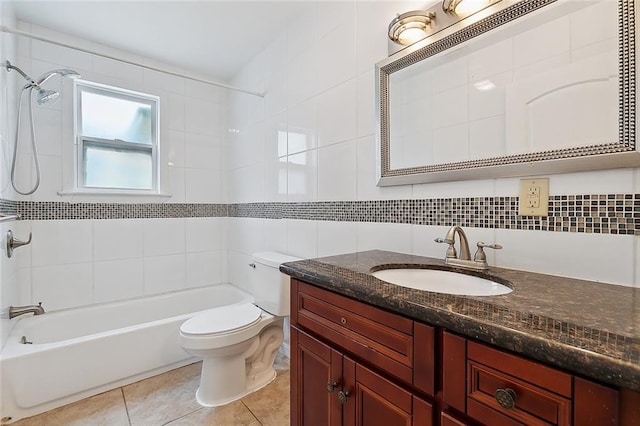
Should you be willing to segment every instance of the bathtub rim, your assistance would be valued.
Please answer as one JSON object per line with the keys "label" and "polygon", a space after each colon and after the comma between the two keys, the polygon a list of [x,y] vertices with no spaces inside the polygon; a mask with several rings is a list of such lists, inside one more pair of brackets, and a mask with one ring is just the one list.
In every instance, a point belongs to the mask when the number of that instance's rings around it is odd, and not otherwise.
{"label": "bathtub rim", "polygon": [[0,353],[0,361],[26,355],[30,353],[56,349],[63,346],[79,344],[83,342],[102,338],[122,332],[128,332],[141,328],[141,324],[152,325],[159,325],[173,320],[186,319],[213,308],[202,309],[174,316],[165,317],[154,320],[116,328],[66,339],[50,342],[27,344],[20,343],[20,339],[25,335],[29,341],[28,333],[23,332],[25,328],[30,326],[29,319],[45,320],[45,315],[64,315],[68,313],[79,313],[101,307],[121,307],[131,303],[155,300],[168,299],[176,294],[202,290],[213,289],[220,287],[229,287],[242,294],[243,298],[231,305],[255,301],[253,296],[245,290],[230,283],[220,283],[218,284],[183,289],[145,296],[140,296],[114,301],[99,302],[94,304],[49,311],[40,316],[31,315],[18,317],[11,320],[15,321],[8,334]]}

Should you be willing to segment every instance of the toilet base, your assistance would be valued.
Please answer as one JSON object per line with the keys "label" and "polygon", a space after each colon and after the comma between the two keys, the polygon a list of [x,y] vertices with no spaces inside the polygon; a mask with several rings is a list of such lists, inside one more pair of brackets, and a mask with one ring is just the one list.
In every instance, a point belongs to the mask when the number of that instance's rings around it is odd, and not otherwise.
{"label": "toilet base", "polygon": [[218,351],[216,357],[204,357],[201,374],[200,386],[196,393],[196,399],[201,406],[214,407],[224,405],[241,398],[269,384],[277,377],[273,365],[276,356],[283,339],[282,321],[276,321],[263,329],[257,337]]}
{"label": "toilet base", "polygon": [[275,369],[272,373],[269,379],[260,383],[255,383],[254,386],[256,387],[247,388],[243,391],[237,394],[214,400],[212,400],[209,398],[201,396],[201,388],[199,387],[196,392],[196,399],[198,403],[202,406],[207,407],[215,407],[222,406],[242,398],[254,392],[259,390],[273,382],[277,376]]}

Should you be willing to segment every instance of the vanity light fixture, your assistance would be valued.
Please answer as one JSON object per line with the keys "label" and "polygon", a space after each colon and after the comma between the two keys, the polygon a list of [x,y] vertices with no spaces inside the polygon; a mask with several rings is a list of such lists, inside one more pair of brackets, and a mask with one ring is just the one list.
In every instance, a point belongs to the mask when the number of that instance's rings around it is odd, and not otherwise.
{"label": "vanity light fixture", "polygon": [[427,31],[435,17],[435,13],[421,10],[416,10],[397,15],[390,23],[388,29],[388,35],[390,39],[396,43],[403,45],[409,45],[426,37],[428,33]]}
{"label": "vanity light fixture", "polygon": [[454,14],[460,16],[465,16],[476,12],[488,6],[493,2],[490,0],[443,0],[442,7],[445,12],[450,14]]}
{"label": "vanity light fixture", "polygon": [[388,35],[389,39],[388,48],[390,55],[453,25],[469,17],[486,8],[502,0],[442,0],[442,1],[425,10],[415,10],[399,14],[391,21],[388,27]]}

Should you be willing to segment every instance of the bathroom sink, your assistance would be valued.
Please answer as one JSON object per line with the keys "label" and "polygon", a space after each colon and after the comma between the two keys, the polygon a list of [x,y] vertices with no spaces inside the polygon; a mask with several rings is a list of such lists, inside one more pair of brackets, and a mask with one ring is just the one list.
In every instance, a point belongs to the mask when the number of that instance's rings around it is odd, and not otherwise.
{"label": "bathroom sink", "polygon": [[479,296],[490,296],[507,294],[513,291],[510,287],[489,279],[445,270],[406,268],[399,268],[395,269],[385,269],[373,272],[372,275],[383,281],[401,286],[415,289],[456,295]]}

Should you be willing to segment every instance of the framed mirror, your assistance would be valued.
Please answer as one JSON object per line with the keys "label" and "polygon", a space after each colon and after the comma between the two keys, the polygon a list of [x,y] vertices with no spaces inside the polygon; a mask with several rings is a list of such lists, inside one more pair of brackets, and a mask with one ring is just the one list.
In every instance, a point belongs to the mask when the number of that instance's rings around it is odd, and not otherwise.
{"label": "framed mirror", "polygon": [[465,20],[401,50],[376,65],[377,135],[379,157],[378,168],[379,186],[531,175],[640,166],[640,153],[636,141],[635,0],[502,0],[468,20]]}

